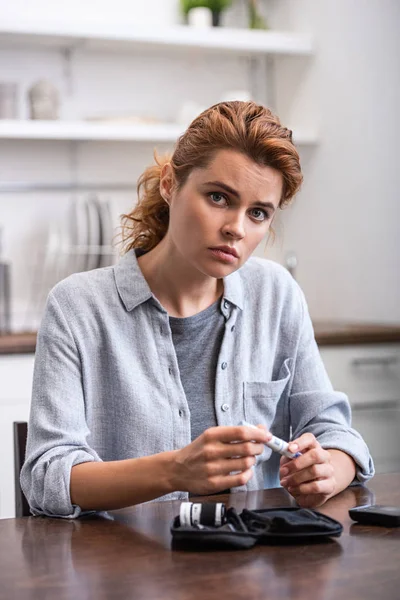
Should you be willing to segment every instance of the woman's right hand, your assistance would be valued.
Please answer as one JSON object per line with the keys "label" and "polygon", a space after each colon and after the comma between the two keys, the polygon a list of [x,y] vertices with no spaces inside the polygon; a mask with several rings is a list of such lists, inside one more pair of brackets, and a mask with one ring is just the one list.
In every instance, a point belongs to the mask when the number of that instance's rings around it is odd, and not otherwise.
{"label": "woman's right hand", "polygon": [[173,485],[174,489],[200,495],[210,494],[234,487],[247,484],[253,473],[252,467],[256,462],[256,456],[261,454],[264,449],[264,443],[273,436],[261,424],[257,428],[245,426],[218,426],[207,429],[189,445],[175,452],[172,468],[173,472]]}

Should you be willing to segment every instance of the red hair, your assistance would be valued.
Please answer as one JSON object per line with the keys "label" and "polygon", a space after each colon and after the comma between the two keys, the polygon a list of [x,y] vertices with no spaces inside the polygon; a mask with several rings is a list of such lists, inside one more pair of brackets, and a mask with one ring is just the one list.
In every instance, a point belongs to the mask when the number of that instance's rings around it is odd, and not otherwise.
{"label": "red hair", "polygon": [[253,102],[230,101],[213,105],[199,115],[179,138],[172,156],[159,157],[155,154],[155,164],[147,168],[138,179],[138,203],[130,213],[121,215],[121,235],[123,247],[122,252],[126,252],[132,248],[141,248],[147,251],[155,247],[166,234],[169,222],[169,207],[160,194],[160,176],[163,164],[170,162],[178,190],[183,186],[192,170],[196,168],[206,168],[213,159],[216,152],[223,149],[231,149],[241,152],[259,164],[269,166],[279,171],[283,178],[283,188],[279,206],[281,208],[288,204],[300,188],[303,178],[301,171],[299,155],[292,141],[292,132],[281,125],[280,120],[267,108]]}

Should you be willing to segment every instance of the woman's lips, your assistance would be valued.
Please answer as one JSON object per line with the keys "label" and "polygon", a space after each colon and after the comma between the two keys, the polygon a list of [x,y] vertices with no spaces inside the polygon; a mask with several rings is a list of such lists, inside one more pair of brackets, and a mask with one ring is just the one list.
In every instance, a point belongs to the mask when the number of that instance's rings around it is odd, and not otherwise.
{"label": "woman's lips", "polygon": [[237,261],[239,259],[232,254],[216,248],[209,248],[210,252],[212,253],[214,257],[223,262],[231,264]]}

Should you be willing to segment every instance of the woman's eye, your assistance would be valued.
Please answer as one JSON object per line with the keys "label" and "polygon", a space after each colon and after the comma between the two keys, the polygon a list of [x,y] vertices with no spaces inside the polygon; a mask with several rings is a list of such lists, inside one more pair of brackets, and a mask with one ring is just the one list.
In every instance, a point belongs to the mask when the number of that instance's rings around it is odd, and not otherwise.
{"label": "woman's eye", "polygon": [[268,219],[268,215],[264,210],[257,208],[253,208],[255,209],[252,209],[251,213],[253,217],[254,218],[259,221],[263,221],[267,219]]}
{"label": "woman's eye", "polygon": [[213,202],[217,204],[221,204],[226,203],[226,198],[223,193],[213,192],[209,194],[209,196]]}

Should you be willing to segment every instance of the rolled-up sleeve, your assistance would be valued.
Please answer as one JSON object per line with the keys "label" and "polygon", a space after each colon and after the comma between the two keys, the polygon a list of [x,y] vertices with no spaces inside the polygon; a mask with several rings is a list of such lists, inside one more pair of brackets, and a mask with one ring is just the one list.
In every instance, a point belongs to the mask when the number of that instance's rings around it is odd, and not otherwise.
{"label": "rolled-up sleeve", "polygon": [[37,340],[31,406],[25,462],[21,471],[21,486],[34,515],[45,515],[54,517],[77,518],[82,512],[80,506],[71,504],[70,491],[70,474],[73,466],[85,462],[101,460],[95,451],[88,446],[87,438],[90,433],[86,422],[81,361],[77,347],[69,326],[53,292],[50,292]]}
{"label": "rolled-up sleeve", "polygon": [[315,340],[313,328],[305,298],[299,288],[300,300],[302,307],[302,322],[289,401],[290,419],[292,430],[292,439],[297,438],[304,433],[309,432],[315,435],[322,447],[341,450],[351,456],[357,465],[356,474],[356,480],[364,482],[370,479],[374,474],[374,465],[367,446],[360,434],[351,427],[351,410],[348,398],[345,394],[334,390],[326,371]]}

